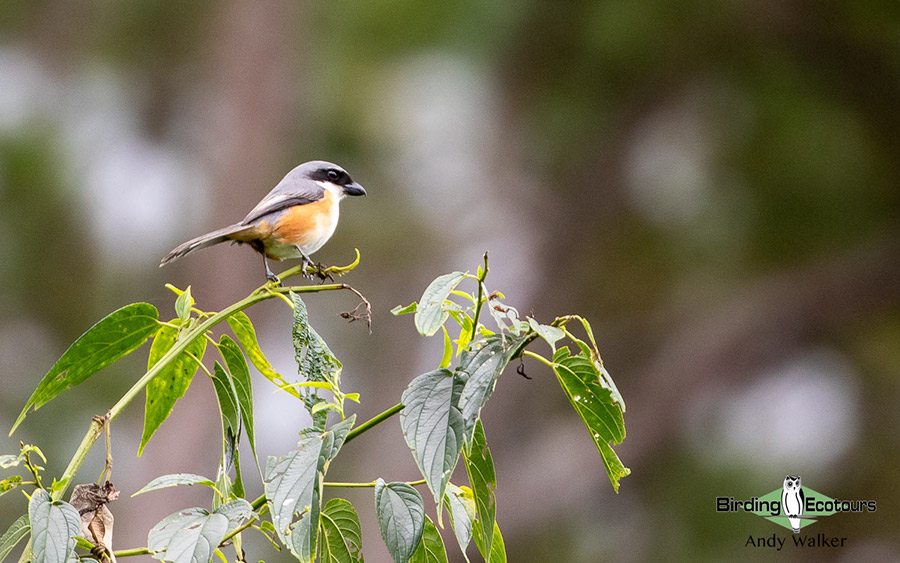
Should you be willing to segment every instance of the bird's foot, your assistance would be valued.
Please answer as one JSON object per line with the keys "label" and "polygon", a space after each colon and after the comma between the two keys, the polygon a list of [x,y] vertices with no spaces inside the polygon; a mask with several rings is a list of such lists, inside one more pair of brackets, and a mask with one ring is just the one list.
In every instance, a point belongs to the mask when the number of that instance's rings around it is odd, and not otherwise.
{"label": "bird's foot", "polygon": [[329,272],[330,268],[320,263],[316,263],[315,266],[316,270],[315,275],[319,278],[321,283],[323,283],[327,280],[334,282],[334,279],[331,273]]}
{"label": "bird's foot", "polygon": [[329,268],[321,263],[315,262],[304,256],[302,270],[304,276],[311,280],[318,278],[323,283],[327,280],[335,281],[328,271]]}

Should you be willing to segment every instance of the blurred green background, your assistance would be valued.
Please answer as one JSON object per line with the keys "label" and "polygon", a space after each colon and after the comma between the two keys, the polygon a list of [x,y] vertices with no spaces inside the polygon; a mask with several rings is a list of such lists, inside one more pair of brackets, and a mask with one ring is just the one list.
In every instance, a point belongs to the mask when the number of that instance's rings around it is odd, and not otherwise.
{"label": "blurred green background", "polygon": [[[362,393],[361,420],[392,406],[410,379],[438,364],[441,344],[417,337],[410,317],[393,318],[388,310],[417,299],[429,281],[443,272],[476,268],[485,249],[491,252],[490,288],[503,290],[510,305],[547,322],[556,314],[579,313],[591,319],[606,364],[627,401],[627,439],[617,452],[633,472],[614,495],[595,448],[548,370],[526,361],[530,381],[507,372],[483,415],[498,474],[498,516],[511,561],[706,560],[769,558],[771,552],[744,547],[748,537],[790,533],[749,514],[715,514],[715,496],[749,499],[780,487],[785,474],[800,474],[805,485],[837,499],[877,499],[878,513],[830,516],[807,531],[848,538],[843,549],[790,550],[784,557],[801,560],[897,560],[900,481],[900,4],[894,1],[619,2],[453,1],[290,2],[50,0],[4,3],[0,20],[0,427],[8,429],[38,381],[71,341],[103,315],[131,301],[148,301],[174,316],[166,282],[192,287],[200,308],[217,311],[264,282],[259,257],[246,247],[216,246],[159,271],[158,258],[181,241],[238,220],[295,164],[318,157],[340,163],[369,190],[368,198],[344,201],[339,231],[316,258],[330,264],[349,263],[358,247],[364,261],[348,280],[375,305],[373,335],[335,315],[356,305],[350,294],[310,296],[312,321],[344,364],[345,388]],[[166,490],[131,499],[130,494],[158,475],[177,472],[216,473],[219,425],[211,384],[201,375],[138,460],[143,405],[135,403],[114,425],[116,548],[146,546],[146,530],[171,511],[210,502],[206,490]],[[51,475],[61,473],[94,414],[104,413],[143,371],[145,350],[33,413],[12,438],[0,437],[1,452],[14,453],[20,439],[41,445]],[[346,447],[328,475],[334,480],[415,479],[418,473],[394,420]],[[275,393],[261,377],[255,393],[260,455],[283,455],[307,420],[298,404]],[[265,351],[283,374],[294,374],[288,308],[273,300],[250,311]],[[371,491],[347,492],[362,516],[367,561],[388,561],[374,518]],[[15,492],[0,501],[2,529],[24,510],[25,499]],[[248,560],[287,561],[260,539],[248,544]],[[79,477],[95,481],[103,462],[97,447]]]}

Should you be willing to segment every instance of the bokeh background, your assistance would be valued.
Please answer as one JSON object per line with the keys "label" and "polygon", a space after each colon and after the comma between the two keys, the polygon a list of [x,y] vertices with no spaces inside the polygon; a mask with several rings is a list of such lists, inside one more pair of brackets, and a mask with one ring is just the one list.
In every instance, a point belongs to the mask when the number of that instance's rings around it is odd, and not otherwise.
{"label": "bokeh background", "polygon": [[[483,415],[498,474],[498,516],[511,561],[702,560],[767,557],[770,552],[744,547],[748,537],[788,533],[750,514],[715,514],[715,496],[749,499],[779,488],[785,474],[801,474],[804,485],[838,499],[876,499],[877,514],[832,515],[807,530],[848,538],[843,549],[792,550],[786,557],[803,560],[897,560],[900,486],[900,5],[893,1],[583,1],[309,2],[48,0],[4,3],[0,20],[0,427],[7,429],[44,373],[75,338],[107,312],[133,301],[149,301],[171,316],[173,297],[162,285],[192,286],[199,307],[217,311],[263,282],[261,259],[246,247],[216,246],[160,270],[158,258],[181,241],[240,219],[294,164],[319,157],[338,162],[369,190],[369,197],[344,201],[339,232],[315,258],[334,265],[350,262],[359,247],[363,264],[347,279],[374,304],[373,334],[336,316],[356,304],[351,294],[310,296],[311,319],[343,362],[345,387],[363,394],[355,413],[365,420],[397,402],[405,384],[440,360],[440,342],[419,338],[409,317],[392,318],[390,308],[416,300],[431,279],[450,270],[475,270],[485,249],[492,259],[488,286],[505,292],[508,304],[548,322],[556,314],[579,313],[591,320],[605,360],[627,402],[627,438],[617,451],[633,472],[614,495],[592,443],[547,369],[526,361],[531,380],[505,373]],[[210,501],[207,490],[177,489],[128,498],[154,476],[175,472],[216,473],[219,427],[212,387],[202,373],[138,460],[143,398],[114,423],[117,548],[146,546],[146,530],[170,512]],[[145,349],[32,414],[12,438],[1,432],[0,451],[14,453],[19,439],[41,445],[50,475],[60,474],[94,414],[104,413],[143,371]],[[395,419],[346,447],[328,474],[334,480],[416,480],[416,469]],[[278,394],[260,376],[255,395],[260,455],[288,452],[306,419],[298,404]],[[251,310],[264,349],[282,373],[293,375],[289,309],[275,299]],[[367,561],[389,560],[374,523],[371,490],[346,492],[361,513]],[[25,499],[15,492],[0,501],[2,529],[24,510]],[[250,540],[248,560],[287,561],[263,540]],[[82,470],[81,481],[96,480],[104,455],[98,446]],[[249,493],[262,491],[246,461]]]}

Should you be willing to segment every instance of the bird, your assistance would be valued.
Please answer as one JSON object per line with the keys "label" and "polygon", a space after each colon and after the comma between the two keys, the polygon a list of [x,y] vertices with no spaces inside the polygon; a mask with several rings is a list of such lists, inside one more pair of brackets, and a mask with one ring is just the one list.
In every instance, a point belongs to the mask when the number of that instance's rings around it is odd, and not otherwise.
{"label": "bird", "polygon": [[240,244],[247,244],[262,255],[267,281],[280,284],[279,278],[270,269],[268,259],[278,260],[302,258],[304,273],[308,265],[314,264],[310,256],[324,245],[334,233],[339,219],[339,201],[348,196],[366,196],[366,190],[338,165],[326,161],[314,160],[296,166],[253,208],[241,222],[207,233],[183,243],[172,250],[159,262],[161,267],[194,251],[227,241]]}
{"label": "bird", "polygon": [[803,511],[805,495],[802,489],[800,475],[794,476],[789,475],[784,478],[782,497],[782,511],[784,515],[788,517],[793,533],[799,533],[801,526],[801,518]]}

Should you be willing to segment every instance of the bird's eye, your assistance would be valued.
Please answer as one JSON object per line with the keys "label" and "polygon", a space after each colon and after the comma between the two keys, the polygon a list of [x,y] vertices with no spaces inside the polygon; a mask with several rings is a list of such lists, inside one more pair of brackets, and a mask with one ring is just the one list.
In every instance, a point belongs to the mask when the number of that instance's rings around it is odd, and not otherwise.
{"label": "bird's eye", "polygon": [[337,170],[331,169],[326,172],[327,178],[331,181],[336,181],[340,178],[340,174]]}

